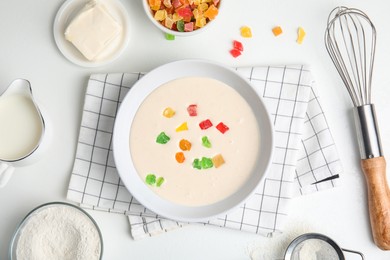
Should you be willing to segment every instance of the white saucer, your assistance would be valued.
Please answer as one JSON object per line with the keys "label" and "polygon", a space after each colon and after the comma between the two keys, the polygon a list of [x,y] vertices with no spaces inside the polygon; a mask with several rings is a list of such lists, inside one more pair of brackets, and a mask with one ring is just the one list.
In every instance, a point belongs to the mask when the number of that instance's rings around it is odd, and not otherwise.
{"label": "white saucer", "polygon": [[67,0],[60,8],[55,18],[53,28],[54,38],[58,48],[65,57],[72,62],[80,66],[87,67],[96,67],[105,65],[117,59],[123,52],[127,46],[129,41],[129,19],[125,7],[117,0],[100,0],[100,2],[104,4],[109,12],[118,23],[122,26],[123,30],[121,37],[119,37],[114,41],[99,55],[95,61],[89,61],[81,54],[73,44],[65,39],[64,31],[70,22],[86,4],[87,0]]}

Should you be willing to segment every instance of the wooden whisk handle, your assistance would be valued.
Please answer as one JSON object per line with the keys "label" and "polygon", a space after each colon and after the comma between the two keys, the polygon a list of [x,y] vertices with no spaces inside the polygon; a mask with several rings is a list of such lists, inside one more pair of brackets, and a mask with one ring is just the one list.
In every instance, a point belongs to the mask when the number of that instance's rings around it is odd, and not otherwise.
{"label": "wooden whisk handle", "polygon": [[390,250],[390,192],[386,176],[386,162],[384,157],[374,157],[376,158],[365,159],[361,160],[361,166],[366,178],[368,193],[368,202],[371,226],[374,242],[380,248],[384,250]]}

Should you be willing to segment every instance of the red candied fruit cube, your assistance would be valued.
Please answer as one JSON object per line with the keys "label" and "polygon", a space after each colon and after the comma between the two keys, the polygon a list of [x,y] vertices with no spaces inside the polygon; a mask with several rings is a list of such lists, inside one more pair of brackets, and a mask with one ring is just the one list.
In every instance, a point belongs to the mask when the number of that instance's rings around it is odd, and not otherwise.
{"label": "red candied fruit cube", "polygon": [[230,49],[230,54],[235,58],[241,55],[242,54],[241,51],[240,51],[236,49],[232,49],[231,51]]}
{"label": "red candied fruit cube", "polygon": [[243,44],[240,42],[236,40],[234,40],[233,43],[233,48],[242,52],[243,50]]}
{"label": "red candied fruit cube", "polygon": [[190,8],[188,7],[184,7],[177,10],[178,15],[179,15],[184,18],[191,17],[192,17],[193,14]]}
{"label": "red candied fruit cube", "polygon": [[208,119],[205,120],[199,123],[200,128],[203,130],[210,128],[212,126],[213,126],[212,122]]}
{"label": "red candied fruit cube", "polygon": [[228,129],[230,128],[223,123],[221,121],[216,127],[223,135],[226,131],[230,130]]}
{"label": "red candied fruit cube", "polygon": [[188,106],[187,109],[189,116],[197,116],[197,106],[196,104],[192,104]]}

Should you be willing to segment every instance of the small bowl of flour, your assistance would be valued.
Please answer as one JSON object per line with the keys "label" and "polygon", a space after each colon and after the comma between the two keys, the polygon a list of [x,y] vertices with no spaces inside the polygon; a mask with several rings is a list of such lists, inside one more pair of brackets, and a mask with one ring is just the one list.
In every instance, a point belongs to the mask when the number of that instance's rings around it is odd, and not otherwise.
{"label": "small bowl of flour", "polygon": [[31,211],[22,221],[15,233],[11,242],[9,254],[9,259],[22,260],[51,260],[55,259],[68,260],[98,260],[102,259],[103,251],[103,242],[101,233],[96,223],[90,215],[79,207],[68,203],[60,202],[51,202],[39,206]]}

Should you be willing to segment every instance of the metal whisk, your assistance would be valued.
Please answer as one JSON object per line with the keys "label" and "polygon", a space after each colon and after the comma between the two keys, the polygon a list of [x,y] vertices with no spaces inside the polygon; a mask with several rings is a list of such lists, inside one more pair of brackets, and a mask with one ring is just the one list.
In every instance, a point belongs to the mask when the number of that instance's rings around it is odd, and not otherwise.
{"label": "metal whisk", "polygon": [[374,241],[381,249],[390,250],[390,193],[386,178],[386,163],[382,153],[382,149],[377,124],[374,105],[371,102],[371,89],[376,43],[376,31],[375,27],[367,15],[360,10],[352,8],[342,7],[338,7],[333,9],[328,18],[328,24],[325,33],[325,45],[330,56],[348,91],[354,105],[354,114],[361,158],[361,166],[366,177],[368,192],[368,200],[371,224]]}

